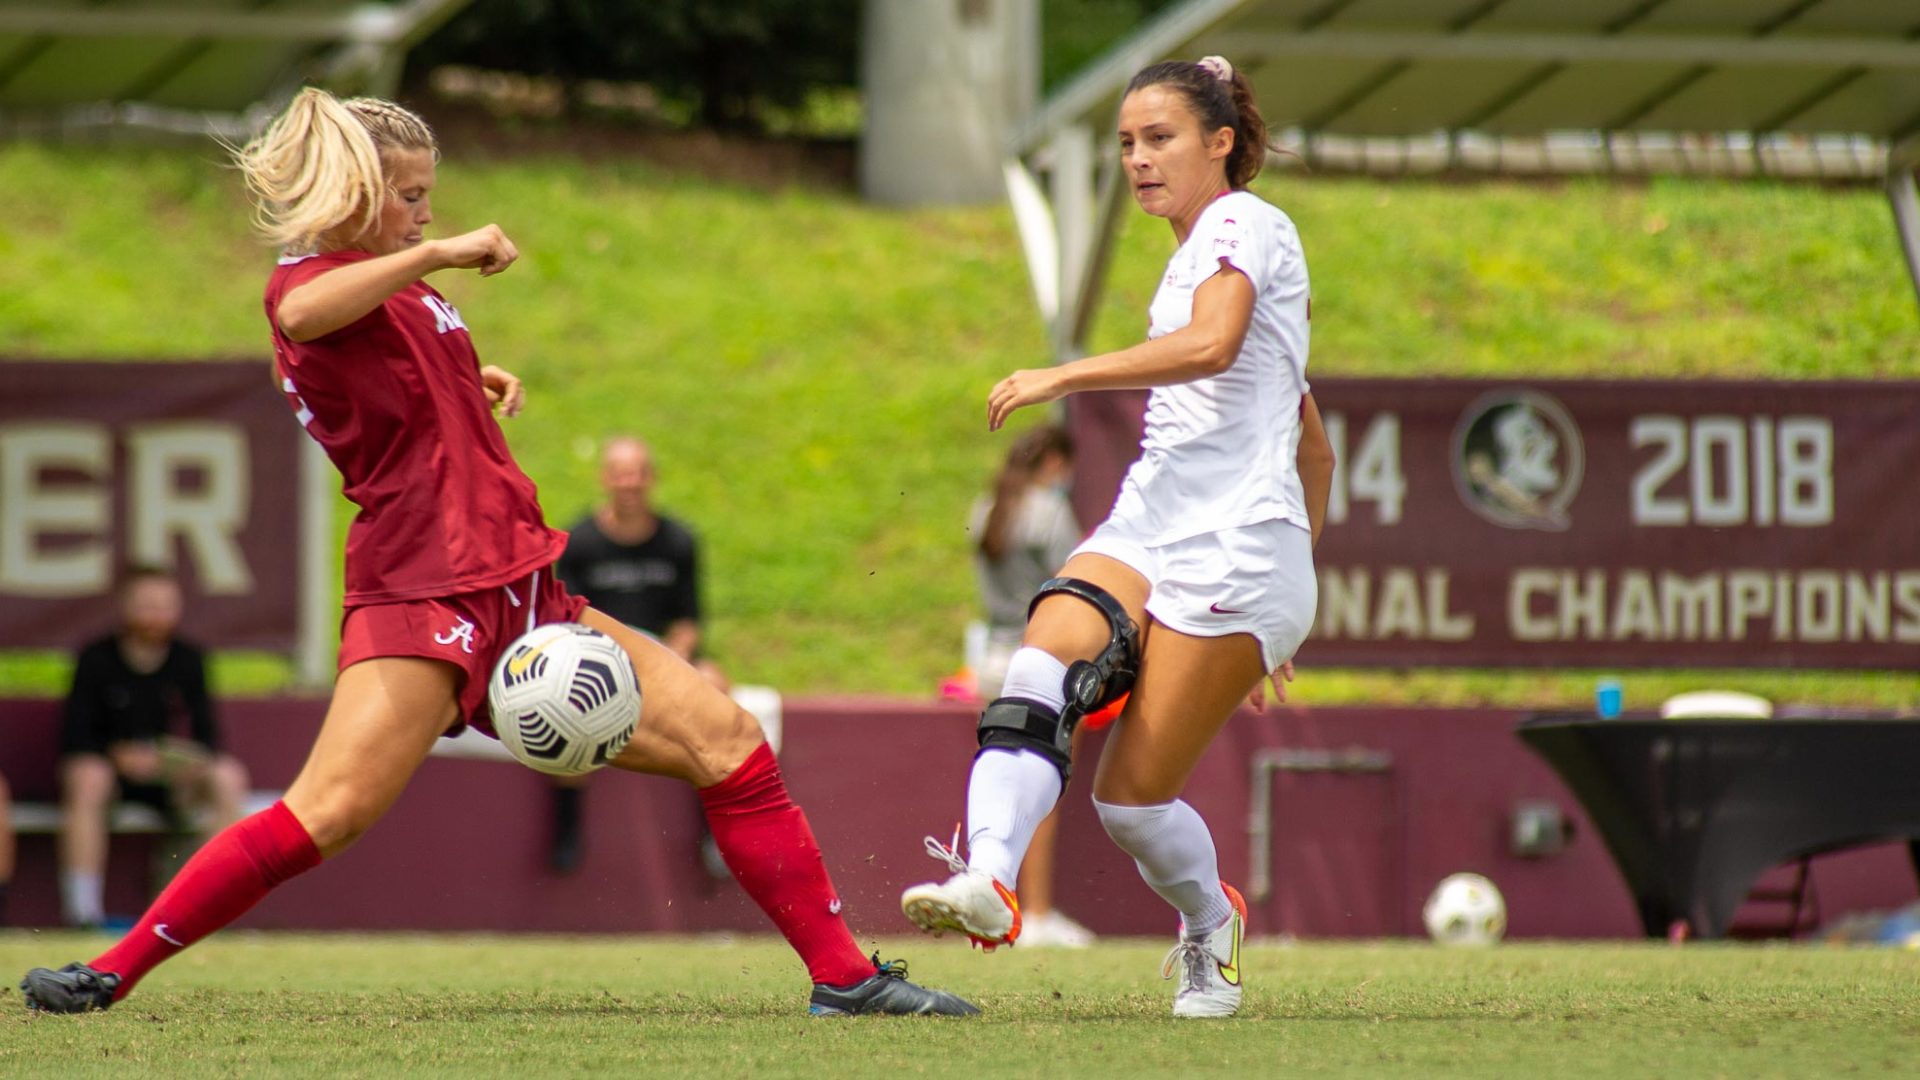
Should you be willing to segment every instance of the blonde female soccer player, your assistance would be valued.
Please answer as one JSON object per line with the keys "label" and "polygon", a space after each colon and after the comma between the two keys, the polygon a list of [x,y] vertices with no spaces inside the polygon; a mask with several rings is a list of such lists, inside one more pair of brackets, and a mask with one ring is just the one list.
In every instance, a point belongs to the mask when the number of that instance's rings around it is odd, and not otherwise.
{"label": "blonde female soccer player", "polygon": [[1218,876],[1214,844],[1206,824],[1179,796],[1202,753],[1242,699],[1264,705],[1263,680],[1283,699],[1292,654],[1308,633],[1318,598],[1311,550],[1323,520],[1333,458],[1306,380],[1310,284],[1298,234],[1288,216],[1246,189],[1263,165],[1267,134],[1246,80],[1219,57],[1149,66],[1130,80],[1117,129],[1124,173],[1142,210],[1169,221],[1177,244],[1150,308],[1149,340],[1126,349],[1049,368],[1017,371],[991,389],[987,421],[995,430],[1017,409],[1083,390],[1152,387],[1142,451],[1109,516],[1038,593],[1003,688],[982,716],[967,802],[967,858],[929,838],[929,850],[949,862],[953,877],[906,890],[902,910],[925,931],[961,931],[986,947],[1012,943],[1021,931],[1014,879],[1029,838],[1064,790],[1072,729],[1082,717],[1132,690],[1096,770],[1092,796],[1107,833],[1135,859],[1145,881],[1180,913],[1182,930],[1162,974],[1179,977],[1175,1016],[1231,1016],[1242,998],[1239,955],[1246,905]]}
{"label": "blonde female soccer player", "polygon": [[279,884],[348,849],[391,806],[436,739],[470,724],[491,734],[485,696],[489,674],[503,647],[536,624],[575,619],[615,638],[629,654],[645,693],[638,730],[613,765],[683,779],[698,789],[715,841],[732,872],[804,960],[814,984],[809,1009],[816,1014],[976,1012],[968,1002],[906,982],[902,965],[871,962],[853,942],[805,815],[791,800],[757,723],[668,649],[571,597],[550,572],[567,536],[546,526],[533,484],[514,463],[492,410],[514,416],[524,404],[521,381],[497,367],[481,367],[461,314],[423,278],[451,268],[501,274],[519,257],[513,242],[495,224],[448,239],[427,240],[439,150],[426,123],[396,104],[308,89],[236,159],[257,199],[263,232],[286,251],[265,290],[277,376],[295,416],[341,471],[346,495],[361,507],[347,542],[342,642],[334,696],[309,758],[282,801],[218,834],[190,860],[126,937],[89,963],[30,971],[21,985],[30,1006],[57,1013],[107,1008],[158,964],[240,916]]}

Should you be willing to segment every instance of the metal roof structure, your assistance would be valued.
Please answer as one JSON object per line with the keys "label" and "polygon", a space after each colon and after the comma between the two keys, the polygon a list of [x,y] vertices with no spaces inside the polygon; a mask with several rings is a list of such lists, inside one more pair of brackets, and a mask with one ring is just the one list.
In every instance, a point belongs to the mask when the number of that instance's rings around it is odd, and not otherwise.
{"label": "metal roof structure", "polygon": [[1440,172],[1757,175],[1885,180],[1916,288],[1920,292],[1920,201],[1913,174],[1920,157],[1920,0],[1189,0],[1175,5],[1070,79],[1011,134],[1005,176],[1039,302],[1058,360],[1082,354],[1118,212],[1126,197],[1109,131],[1122,90],[1133,72],[1160,59],[1222,54],[1249,77],[1277,142],[1318,169],[1397,174]]}
{"label": "metal roof structure", "polygon": [[57,130],[126,124],[195,133],[240,134],[307,81],[345,92],[385,94],[395,90],[406,51],[453,15],[468,0],[394,0],[388,3],[327,0],[0,0],[0,130]]}

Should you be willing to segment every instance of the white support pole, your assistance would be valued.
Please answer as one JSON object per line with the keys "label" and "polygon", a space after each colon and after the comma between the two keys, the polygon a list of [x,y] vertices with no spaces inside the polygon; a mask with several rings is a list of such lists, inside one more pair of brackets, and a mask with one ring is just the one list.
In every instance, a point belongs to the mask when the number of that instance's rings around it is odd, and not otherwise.
{"label": "white support pole", "polygon": [[300,454],[298,501],[297,641],[294,659],[298,684],[309,690],[331,685],[337,644],[333,579],[335,558],[333,517],[336,487],[332,465],[318,443],[304,439]]}
{"label": "white support pole", "polygon": [[1911,155],[1896,153],[1889,156],[1886,186],[1912,284],[1916,291],[1916,299],[1920,301],[1920,190],[1916,184],[1915,166]]}
{"label": "white support pole", "polygon": [[1060,249],[1054,216],[1045,192],[1025,162],[1018,158],[1010,158],[1003,163],[1003,174],[1009,202],[1020,238],[1038,308],[1044,322],[1050,326],[1059,314]]}
{"label": "white support pole", "polygon": [[1062,127],[1050,142],[1050,181],[1060,256],[1057,292],[1061,304],[1056,317],[1048,321],[1055,362],[1075,360],[1074,323],[1082,287],[1091,268],[1095,235],[1094,151],[1092,130],[1085,123]]}
{"label": "white support pole", "polygon": [[1075,356],[1085,355],[1094,317],[1105,289],[1107,273],[1122,214],[1129,201],[1129,187],[1117,154],[1110,154],[1103,159],[1095,221],[1093,225],[1091,245],[1079,291],[1069,300],[1070,310],[1064,313],[1070,330],[1070,345]]}
{"label": "white support pole", "polygon": [[993,3],[956,3],[952,0],[867,0],[863,6],[860,71],[866,114],[860,141],[858,169],[861,193],[869,200],[894,205],[993,202],[1000,196],[1002,178],[998,173],[1010,128],[1033,110],[1039,94],[1039,0],[997,0]]}
{"label": "white support pole", "polygon": [[1090,126],[1077,125],[1059,130],[1039,157],[1047,162],[1047,190],[1043,188],[1026,161],[1010,157],[1002,166],[1007,190],[1038,306],[1046,326],[1055,362],[1065,362],[1082,356],[1102,291],[1126,191],[1117,158],[1096,159],[1095,142]]}

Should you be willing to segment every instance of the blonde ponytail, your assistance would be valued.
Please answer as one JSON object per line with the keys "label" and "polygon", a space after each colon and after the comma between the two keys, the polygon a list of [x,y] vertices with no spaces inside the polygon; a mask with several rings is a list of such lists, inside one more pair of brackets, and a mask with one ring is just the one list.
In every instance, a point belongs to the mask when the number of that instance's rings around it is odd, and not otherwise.
{"label": "blonde ponytail", "polygon": [[233,154],[255,202],[254,225],[269,242],[296,252],[313,251],[323,235],[343,225],[355,225],[355,236],[372,229],[389,186],[382,154],[393,149],[423,149],[438,154],[432,131],[416,114],[390,102],[372,98],[338,99],[326,91],[310,87],[299,92],[283,114],[260,135]]}

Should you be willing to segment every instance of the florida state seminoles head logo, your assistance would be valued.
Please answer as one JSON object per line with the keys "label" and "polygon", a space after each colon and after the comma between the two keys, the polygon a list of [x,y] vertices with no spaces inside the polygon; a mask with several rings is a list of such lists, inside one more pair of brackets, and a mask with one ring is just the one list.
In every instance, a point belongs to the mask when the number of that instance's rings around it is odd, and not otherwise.
{"label": "florida state seminoles head logo", "polygon": [[1502,389],[1483,395],[1464,412],[1454,434],[1452,464],[1456,487],[1464,503],[1485,519],[1504,527],[1561,531],[1571,525],[1567,510],[1581,486],[1585,456],[1579,430],[1564,407],[1551,395],[1528,389]]}

